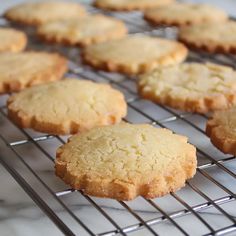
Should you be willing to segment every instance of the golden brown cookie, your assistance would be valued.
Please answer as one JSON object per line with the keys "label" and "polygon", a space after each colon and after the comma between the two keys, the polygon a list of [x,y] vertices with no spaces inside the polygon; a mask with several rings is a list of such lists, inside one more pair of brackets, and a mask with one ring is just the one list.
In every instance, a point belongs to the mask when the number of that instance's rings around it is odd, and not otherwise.
{"label": "golden brown cookie", "polygon": [[30,86],[60,79],[67,70],[67,61],[65,58],[54,53],[38,52],[22,52],[18,53],[0,53],[0,94],[2,93],[15,92]]}
{"label": "golden brown cookie", "polygon": [[188,25],[192,25],[204,23],[212,23],[225,22],[228,18],[227,14],[222,10],[216,7],[207,4],[189,3],[176,3],[165,6],[148,10],[144,14],[144,18],[150,22],[158,25],[162,24],[166,25],[183,26]]}
{"label": "golden brown cookie", "polygon": [[86,14],[85,10],[80,4],[71,2],[41,1],[43,2],[38,2],[30,3],[26,2],[15,6],[7,10],[4,15],[5,18],[11,21],[18,23],[30,25],[41,25],[48,22],[56,20],[65,20],[69,19],[78,18]]}
{"label": "golden brown cookie", "polygon": [[232,53],[236,53],[236,22],[232,21],[225,22],[214,24],[213,23],[209,24],[204,24],[192,26],[182,27],[179,34],[179,40],[186,44],[188,46],[195,49],[202,49],[211,52]]}
{"label": "golden brown cookie", "polygon": [[219,149],[223,152],[227,154],[229,154],[236,155],[236,109],[235,107],[228,110],[220,111],[218,111],[214,113],[212,118],[207,122],[206,131],[207,134],[210,138],[212,143]]}
{"label": "golden brown cookie", "polygon": [[94,3],[95,6],[102,9],[106,10],[121,11],[125,11],[142,10],[149,9],[155,7],[159,7],[165,5],[167,5],[175,1],[176,0],[96,0]]}
{"label": "golden brown cookie", "polygon": [[74,79],[68,79],[36,86],[24,90],[10,97],[8,101],[8,115],[17,125],[23,128],[32,128],[38,131],[53,134],[71,134],[90,129],[97,126],[108,125],[117,123],[126,115],[127,107],[122,93],[110,87],[110,85],[104,84],[99,84],[89,81]]}
{"label": "golden brown cookie", "polygon": [[154,71],[148,74],[141,76],[138,85],[139,94],[143,97],[151,100],[159,104],[167,105],[182,110],[191,112],[206,113],[210,111],[226,109],[236,104],[236,71],[229,67],[208,63],[204,64],[196,63],[183,63],[183,64],[155,69]]}
{"label": "golden brown cookie", "polygon": [[169,130],[165,129],[156,128],[150,125],[138,124],[137,125],[124,123],[122,124],[96,128],[84,133],[72,136],[65,145],[61,146],[57,151],[55,167],[57,175],[73,188],[81,190],[86,194],[94,196],[113,198],[119,200],[131,200],[140,195],[146,198],[151,198],[160,197],[173,191],[176,191],[185,185],[186,180],[193,177],[196,171],[196,151],[195,147],[187,143],[187,138],[173,133]]}
{"label": "golden brown cookie", "polygon": [[14,29],[8,28],[0,28],[0,52],[19,52],[25,49],[27,42],[27,36],[22,32]]}
{"label": "golden brown cookie", "polygon": [[38,32],[39,37],[49,42],[62,43],[72,45],[86,46],[90,44],[98,43],[121,38],[125,36],[127,32],[127,29],[124,23],[121,21],[111,17],[100,15],[89,15],[91,16],[84,17],[80,19],[74,19],[59,21],[50,22],[39,27]]}
{"label": "golden brown cookie", "polygon": [[84,60],[84,62],[98,69],[107,70],[113,72],[119,72],[127,74],[135,74],[144,73],[152,70],[156,67],[160,65],[168,65],[177,64],[183,61],[186,57],[188,52],[184,45],[177,42],[165,39],[158,38],[147,36],[142,36],[139,35],[135,36],[129,36],[125,38],[118,40],[111,41],[104,43],[88,46],[84,51],[82,56]]}

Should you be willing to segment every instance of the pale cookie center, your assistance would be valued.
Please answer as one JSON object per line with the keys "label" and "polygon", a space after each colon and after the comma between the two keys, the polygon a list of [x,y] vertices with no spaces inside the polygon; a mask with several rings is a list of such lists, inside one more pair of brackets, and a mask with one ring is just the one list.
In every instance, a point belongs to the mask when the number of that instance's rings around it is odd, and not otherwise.
{"label": "pale cookie center", "polygon": [[211,26],[209,25],[207,25],[199,27],[196,26],[186,31],[186,36],[196,40],[198,39],[202,39],[207,40],[207,39],[212,40],[216,40],[221,43],[222,42],[230,42],[235,43],[236,39],[236,24],[229,24],[225,23],[224,25],[219,25],[215,24]]}
{"label": "pale cookie center", "polygon": [[[190,7],[177,7],[172,9],[168,9],[161,11],[157,11],[160,16],[176,19],[174,18],[185,19],[187,18],[191,20],[194,17],[200,18],[201,17],[209,18],[210,17],[208,16],[213,17],[213,15],[209,13],[209,10],[213,10],[211,9],[198,6],[194,6]],[[214,13],[214,10],[213,11]]]}
{"label": "pale cookie center", "polygon": [[76,18],[80,17],[81,13],[84,12],[80,6],[76,4],[55,2],[56,3],[43,3],[27,4],[27,3],[12,10],[12,15],[14,14],[23,18],[28,19],[26,18],[33,19],[39,19],[45,22],[49,20],[60,19],[68,18],[72,18],[72,17]]}
{"label": "pale cookie center", "polygon": [[181,66],[177,66],[161,70],[157,70],[150,75],[145,76],[140,80],[141,85],[144,85],[144,91],[155,90],[155,94],[158,95],[169,93],[177,97],[194,97],[198,98],[202,96],[211,96],[218,93],[226,93],[230,91],[236,90],[236,73],[229,69],[218,68],[218,70],[213,68],[212,69],[204,65],[199,65],[195,64],[191,65],[183,65]]}
{"label": "pale cookie center", "polygon": [[126,108],[125,102],[121,93],[113,89],[106,85],[98,85],[94,83],[69,79],[53,83],[51,83],[44,85],[32,87],[31,89],[25,90],[18,94],[11,105],[11,109],[16,109],[21,111],[28,115],[36,118],[41,121],[58,124],[63,124],[63,122],[69,122],[73,121],[79,124],[81,123],[90,125],[99,122],[107,122],[110,115],[113,116],[119,120],[120,116],[124,115]]}
{"label": "pale cookie center", "polygon": [[110,43],[105,44],[96,46],[90,51],[90,54],[93,54],[95,58],[106,60],[111,60],[118,63],[143,63],[152,60],[158,59],[172,52],[174,52],[177,47],[176,43],[168,42],[157,41],[154,39],[150,39],[144,38],[146,39],[138,39],[126,40],[118,42]]}
{"label": "pale cookie center", "polygon": [[80,39],[84,38],[98,34],[108,33],[111,29],[112,31],[117,30],[113,27],[117,26],[117,22],[116,22],[112,20],[98,17],[89,17],[91,18],[87,18],[75,21],[64,21],[49,23],[49,24],[42,27],[42,31],[51,34],[59,35],[64,36],[68,36],[68,38]]}
{"label": "pale cookie center", "polygon": [[102,178],[120,179],[124,181],[136,182],[144,181],[148,178],[152,179],[157,173],[165,175],[169,165],[179,162],[182,156],[189,147],[186,139],[179,139],[179,137],[165,131],[161,131],[154,132],[150,129],[141,129],[134,127],[133,129],[127,128],[127,130],[121,129],[117,131],[115,126],[114,130],[100,131],[100,133],[96,133],[92,131],[89,135],[78,136],[73,137],[70,143],[67,144],[67,150],[72,150],[71,152],[67,152],[62,158],[70,161],[76,173],[80,175],[84,174],[88,174],[92,176],[98,176]]}

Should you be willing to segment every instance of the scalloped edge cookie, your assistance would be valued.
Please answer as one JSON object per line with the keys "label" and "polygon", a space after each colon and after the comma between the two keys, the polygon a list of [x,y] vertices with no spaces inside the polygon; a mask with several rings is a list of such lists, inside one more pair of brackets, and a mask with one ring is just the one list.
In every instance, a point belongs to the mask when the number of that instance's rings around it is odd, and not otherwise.
{"label": "scalloped edge cookie", "polygon": [[[226,123],[226,119],[229,122],[231,121],[227,118],[231,111],[232,112],[234,113],[236,118],[236,108],[232,108],[232,109],[222,111],[218,111],[213,114],[212,118],[209,119],[206,126],[206,133],[210,138],[211,142],[220,150],[224,153],[227,154],[231,154],[235,156],[236,154],[236,123],[234,127],[229,126],[229,124],[230,123]],[[234,131],[234,137],[232,134]]]}
{"label": "scalloped edge cookie", "polygon": [[[120,40],[110,41],[106,43],[99,44],[93,45],[87,47],[83,50],[81,55],[84,63],[89,65],[95,68],[95,69],[99,69],[111,72],[116,72],[123,73],[128,75],[132,75],[145,73],[150,71],[159,66],[163,66],[181,63],[186,58],[188,53],[188,49],[182,44],[175,41],[154,37],[141,36],[129,36]],[[126,40],[133,37],[138,38],[147,38],[147,40],[152,40],[156,40],[157,44],[160,42],[165,42],[176,46],[172,51],[165,54],[166,55],[158,56],[153,59],[149,59],[143,63],[133,61],[132,63],[120,62],[115,62],[112,58],[105,60],[102,57],[100,60],[99,55],[95,55],[94,48],[99,47],[102,45],[108,46],[110,42],[111,43],[121,42],[122,46],[122,40]],[[147,41],[147,45],[150,43]],[[112,57],[115,57],[114,53]],[[137,55],[137,59],[138,57],[141,55]],[[110,51],[113,49],[109,49]]]}
{"label": "scalloped edge cookie", "polygon": [[[31,128],[37,131],[57,135],[74,134],[80,132],[85,131],[97,126],[109,125],[119,123],[126,114],[127,112],[127,106],[123,94],[109,85],[107,84],[98,84],[92,81],[69,78],[60,81],[47,83],[29,88],[9,97],[7,102],[8,116],[15,124],[22,128]],[[80,92],[80,87],[85,88],[88,92],[91,87],[91,97],[83,97],[80,99],[87,99],[78,104],[75,97],[72,95]],[[40,104],[40,100],[38,100],[40,96],[51,96],[46,105],[44,100],[45,110],[44,114],[39,113],[37,109],[37,104]],[[96,88],[95,92],[99,91],[99,98],[97,102],[92,92]],[[110,99],[105,104],[104,100],[109,95]],[[71,88],[76,90],[72,90],[72,93],[67,93]],[[53,107],[58,100],[61,103],[56,103],[56,108]],[[105,98],[101,99],[101,98],[105,92]],[[59,100],[58,96],[63,97]],[[49,117],[52,112],[54,114]]]}
{"label": "scalloped edge cookie", "polygon": [[[62,15],[65,14],[66,9],[66,5],[70,6],[68,7],[73,7],[73,9],[77,8],[78,12],[76,13],[79,15],[73,14],[76,15],[75,18],[86,15],[86,12],[83,6],[77,3],[73,2],[60,2],[52,1],[44,1],[40,2],[24,2],[19,4],[12,7],[7,10],[6,11],[3,16],[8,20],[16,23],[21,24],[32,26],[38,26],[50,21],[62,19],[65,19],[65,17],[59,18],[57,17],[53,19],[51,17],[49,20],[45,20],[45,11],[40,17],[36,15],[32,17],[32,16],[27,15],[27,11],[30,11],[26,8],[30,6],[33,7],[30,9],[31,13],[32,13],[32,8],[35,8],[35,11],[38,12],[38,8],[41,7],[45,7],[45,5],[48,5],[52,9],[57,6],[55,5],[58,4],[63,4],[65,5],[63,10]],[[53,15],[53,11],[52,10],[46,13]],[[54,6],[50,6],[50,4],[53,5],[54,3]],[[66,18],[71,18],[70,14],[69,17]],[[21,13],[25,10],[23,14]]]}
{"label": "scalloped edge cookie", "polygon": [[[169,67],[159,68],[145,75],[142,75],[137,83],[138,92],[140,95],[142,97],[157,103],[158,104],[166,105],[171,107],[177,109],[190,112],[203,113],[201,114],[207,113],[211,111],[220,110],[229,108],[236,104],[236,72],[232,68],[211,63],[201,64],[203,63],[184,63],[179,65]],[[182,85],[182,86],[170,84],[166,81],[166,88],[164,85],[165,82],[164,79],[158,83],[157,89],[153,79],[154,77],[157,82],[159,73],[164,70],[173,69],[177,69],[180,71],[182,69],[177,67],[186,67],[193,65],[201,65],[209,68],[213,72],[215,71],[216,75],[221,72],[227,71],[231,72],[231,81],[228,82],[227,86],[231,86],[231,90],[222,92],[221,88],[219,88],[216,95],[214,92],[206,94],[201,97],[190,97],[185,95],[179,96],[176,95],[179,88],[183,89],[177,93],[180,95],[185,92],[184,89],[189,89],[186,84]],[[192,92],[193,94],[194,88],[195,84],[192,84]],[[199,71],[200,72],[199,77],[202,76],[200,68]],[[168,76],[173,78],[173,73]],[[232,82],[234,77],[235,77],[234,83]],[[167,72],[166,72],[165,75],[167,79]],[[178,77],[176,77],[176,81],[178,81]],[[219,75],[220,78],[223,75]],[[189,80],[190,84],[191,82],[190,78]],[[199,87],[199,84],[195,85]],[[176,74],[178,73],[174,70]],[[223,85],[218,85],[220,87]],[[191,70],[191,68],[188,69]]]}
{"label": "scalloped edge cookie", "polygon": [[[223,42],[223,40],[218,41],[218,42],[213,39],[207,38],[199,40],[198,38],[195,38],[191,36],[191,30],[194,29],[199,29],[199,30],[198,34],[201,35],[201,28],[199,27],[203,26],[206,27],[206,24],[202,25],[200,25],[186,26],[181,28],[179,32],[178,39],[179,41],[183,43],[188,47],[195,50],[200,50],[205,51],[209,53],[221,53],[226,54],[231,53],[235,54],[236,52],[236,44],[235,42],[231,43]],[[232,21],[227,21],[222,23],[222,27],[226,28],[227,24],[231,23],[235,24],[235,29],[236,27],[236,22]],[[219,22],[216,24],[209,24],[210,27],[219,26]],[[225,34],[224,37],[226,37]]]}
{"label": "scalloped edge cookie", "polygon": [[[212,23],[225,22],[228,18],[227,14],[222,10],[211,5],[198,3],[175,3],[170,5],[152,9],[148,10],[144,12],[144,19],[153,24],[156,25],[182,26],[193,25],[197,24]],[[190,11],[188,10],[192,8],[197,8],[193,11],[197,12],[197,17],[192,15],[191,16],[186,16],[186,11]],[[179,14],[175,19],[173,16],[175,13],[175,11],[179,13],[183,11],[180,17],[179,18]],[[172,16],[173,17],[166,16],[163,14],[168,11],[168,9]],[[205,15],[199,13],[199,11],[203,10],[204,8],[205,14]],[[164,13],[160,15],[160,13],[164,12]]]}
{"label": "scalloped edge cookie", "polygon": [[[8,56],[15,55],[26,54],[31,55],[38,54],[42,56],[42,60],[44,55],[48,57],[49,56],[54,63],[54,65],[48,67],[41,71],[41,73],[34,74],[33,73],[29,81],[24,81],[22,82],[20,78],[15,77],[17,78],[6,80],[6,79],[1,81],[1,78],[0,81],[0,94],[5,93],[13,92],[17,92],[25,88],[51,81],[53,81],[61,79],[64,74],[67,70],[68,69],[67,64],[67,59],[60,55],[56,53],[39,52],[35,51],[31,51],[27,52],[20,52],[16,54],[14,53],[0,53],[0,58],[5,55]],[[20,60],[19,63],[17,66],[20,66]],[[0,77],[4,75],[0,74]],[[14,70],[14,67],[11,69]]]}
{"label": "scalloped edge cookie", "polygon": [[[70,46],[79,46],[84,47],[89,45],[94,44],[100,43],[112,40],[119,39],[125,36],[126,35],[128,30],[125,25],[122,21],[114,18],[113,17],[105,16],[97,14],[98,15],[93,15],[81,18],[75,21],[86,21],[86,18],[92,17],[103,18],[109,21],[113,21],[113,29],[108,30],[99,34],[96,31],[94,35],[86,37],[79,39],[73,39],[69,33],[65,34],[66,35],[59,34],[52,32],[47,31],[47,27],[54,24],[59,23],[61,22],[63,25],[63,21],[59,21],[50,22],[46,24],[44,24],[37,29],[37,36],[44,41],[48,42],[49,43],[59,43]],[[83,34],[83,26],[81,31],[77,30]],[[99,28],[99,24],[98,27],[96,28]]]}
{"label": "scalloped edge cookie", "polygon": [[[59,177],[73,188],[78,190],[82,190],[84,194],[99,197],[111,198],[119,200],[132,200],[138,196],[141,196],[149,199],[163,196],[171,192],[174,192],[184,186],[186,180],[193,177],[196,172],[197,163],[196,152],[196,148],[187,142],[187,137],[175,134],[169,130],[161,128],[156,128],[150,125],[142,124],[130,124],[124,123],[116,125],[96,128],[84,133],[72,136],[67,143],[60,147],[57,151],[55,165],[55,174]],[[177,153],[176,156],[168,156],[168,151],[156,151],[156,147],[149,148],[153,145],[159,146],[160,138],[170,142],[169,149],[172,144]],[[84,154],[82,163],[76,157],[77,153],[80,153],[77,148],[77,142],[80,146],[81,150],[85,149],[89,154]],[[148,165],[153,165],[153,158],[165,168],[164,171],[154,165],[150,168]],[[140,156],[147,159],[144,165],[142,160],[139,161]],[[114,153],[117,153],[114,158],[108,157]],[[169,147],[162,145],[164,149]],[[166,160],[170,164],[164,164]],[[110,174],[105,172],[107,171],[113,172]],[[78,172],[77,168],[83,169]],[[84,169],[89,169],[83,173]],[[88,167],[91,165],[91,171]],[[152,169],[147,172],[146,169]],[[117,174],[117,171],[123,174]],[[134,162],[138,161],[139,165]],[[125,174],[128,174],[128,179]],[[156,168],[155,172],[153,168]],[[115,168],[115,170],[110,169]]]}

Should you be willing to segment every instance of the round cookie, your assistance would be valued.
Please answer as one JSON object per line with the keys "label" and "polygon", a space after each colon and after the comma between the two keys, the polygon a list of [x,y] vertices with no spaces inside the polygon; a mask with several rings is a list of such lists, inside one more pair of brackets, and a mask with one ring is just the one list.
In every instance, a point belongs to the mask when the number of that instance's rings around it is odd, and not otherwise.
{"label": "round cookie", "polygon": [[117,123],[126,115],[127,107],[122,93],[110,87],[110,85],[104,84],[99,84],[89,81],[74,79],[67,79],[65,80],[59,81],[36,86],[24,90],[19,93],[12,96],[8,99],[8,114],[10,118],[14,122],[19,126],[23,128],[32,128],[38,131],[53,134],[71,134],[90,129],[96,126],[108,125]]}
{"label": "round cookie", "polygon": [[219,149],[223,152],[227,154],[231,154],[235,156],[236,154],[236,109],[235,107],[228,110],[220,111],[218,111],[214,113],[212,118],[207,122],[206,131],[207,134],[210,138],[212,143]]}
{"label": "round cookie", "polygon": [[127,34],[127,29],[124,23],[121,21],[111,17],[100,15],[89,15],[91,16],[84,17],[80,19],[74,19],[59,21],[50,22],[39,27],[38,32],[39,37],[49,42],[63,43],[71,45],[88,46],[86,45],[108,41],[112,39],[118,39],[123,37]]}
{"label": "round cookie", "polygon": [[225,22],[214,24],[213,23],[190,26],[187,26],[180,29],[179,36],[179,40],[186,44],[188,46],[195,49],[202,49],[209,52],[233,53],[236,53],[236,22],[232,21]]}
{"label": "round cookie", "polygon": [[159,68],[148,74],[141,76],[138,85],[139,94],[143,97],[151,100],[159,104],[165,105],[182,110],[191,112],[206,113],[210,111],[225,109],[236,105],[236,71],[229,67],[208,63],[204,64],[196,63],[183,63],[183,64],[161,68]]}
{"label": "round cookie", "polygon": [[63,57],[55,53],[37,52],[29,52],[11,53],[7,52],[5,53],[0,53],[0,93],[16,92],[20,90],[37,84],[44,83],[48,81],[54,81],[60,79],[67,70],[67,60]]}
{"label": "round cookie", "polygon": [[41,25],[48,22],[56,20],[65,20],[69,19],[78,18],[85,15],[85,10],[80,4],[71,2],[66,2],[46,1],[42,1],[44,2],[24,3],[20,4],[13,7],[9,9],[5,12],[4,17],[9,20],[15,22],[30,25]]}
{"label": "round cookie", "polygon": [[165,5],[167,5],[174,2],[176,0],[96,0],[94,3],[95,6],[102,9],[106,10],[121,11],[125,11],[142,10],[149,9],[155,7],[159,7]]}
{"label": "round cookie", "polygon": [[89,46],[83,51],[82,55],[84,62],[98,69],[107,70],[113,72],[119,72],[127,74],[135,74],[144,73],[152,70],[156,67],[160,65],[169,65],[176,64],[182,62],[186,58],[188,51],[185,46],[177,42],[165,39],[137,35],[135,36],[129,36],[125,38],[118,40],[111,41],[104,43]]}
{"label": "round cookie", "polygon": [[3,52],[19,52],[25,49],[27,42],[27,36],[22,32],[14,29],[8,28],[0,28],[0,53]]}
{"label": "round cookie", "polygon": [[148,10],[144,13],[144,18],[150,22],[158,25],[162,24],[166,25],[183,26],[188,25],[192,25],[204,23],[212,23],[225,22],[228,17],[226,13],[222,10],[213,6],[207,4],[187,3],[175,3],[170,5],[152,9]]}
{"label": "round cookie", "polygon": [[61,178],[74,189],[82,190],[86,194],[99,197],[104,197],[113,198],[119,200],[131,200],[140,195],[146,198],[151,198],[160,197],[173,191],[176,191],[185,185],[185,181],[194,176],[196,169],[196,151],[195,147],[187,143],[187,138],[173,133],[169,130],[165,129],[156,128],[150,125],[142,124],[130,124],[124,123],[116,125],[96,128],[84,133],[72,136],[65,145],[61,146],[57,151],[55,166],[57,176]]}

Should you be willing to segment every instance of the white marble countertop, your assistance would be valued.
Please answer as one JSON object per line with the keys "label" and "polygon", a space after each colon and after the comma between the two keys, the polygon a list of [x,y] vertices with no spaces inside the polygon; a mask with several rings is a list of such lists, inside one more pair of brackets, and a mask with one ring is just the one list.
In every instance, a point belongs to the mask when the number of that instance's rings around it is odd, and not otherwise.
{"label": "white marble countertop", "polygon": [[[0,164],[0,236],[30,236],[34,235],[38,236],[45,235],[63,235],[54,224],[45,215],[22,189],[5,169]],[[92,214],[94,219],[90,219],[91,227],[98,229],[102,232],[110,228],[105,228],[99,220],[99,215],[96,219],[96,213],[86,201],[80,197],[77,203],[73,201],[75,200],[68,198],[63,199],[66,203],[70,204],[71,208],[76,208],[75,212],[85,220],[88,220]],[[137,221],[133,219],[125,217],[122,208],[119,206],[114,206],[110,200],[107,201],[98,199],[99,204],[103,205],[106,210],[124,226],[137,223]],[[232,15],[236,15],[236,0],[197,0],[194,2],[208,2],[220,6],[228,11]],[[156,211],[147,206],[139,200],[129,203],[141,214],[144,219],[151,219]],[[221,227],[225,223],[225,219],[220,214],[210,210],[202,212],[203,217],[217,226],[215,227]],[[39,175],[43,174],[46,178],[50,178],[51,184],[55,184],[57,190],[63,187],[55,177],[52,178],[52,173],[46,171],[52,169],[39,162],[36,162]],[[192,235],[199,235],[200,231],[196,231],[193,229],[199,229],[197,223],[195,226],[192,216],[182,222],[188,230],[192,230]],[[0,14],[9,7],[17,3],[23,2],[23,0],[4,0],[0,2]],[[202,201],[195,196],[189,196],[192,202],[198,204]],[[236,217],[236,210],[231,208],[229,203],[227,208],[228,212]],[[169,202],[160,200],[159,203],[162,204],[167,209],[172,200],[170,198]],[[150,235],[147,233],[139,232],[131,235]],[[219,190],[214,197],[215,198],[223,196]],[[3,154],[3,145],[0,141],[0,154]],[[173,231],[167,231],[173,233],[168,235],[180,235]],[[160,229],[163,235],[165,235],[165,229]],[[176,203],[176,210],[181,209]],[[59,214],[63,215],[64,213],[58,209]],[[224,182],[227,186],[227,179],[223,179]],[[215,150],[216,156],[220,153]],[[205,190],[208,191],[208,186],[205,186]],[[48,165],[52,165],[52,163],[48,161]],[[52,147],[52,154],[55,150]],[[167,223],[165,227],[170,227]],[[18,133],[13,136],[17,137]],[[201,145],[205,145],[202,142]]]}

